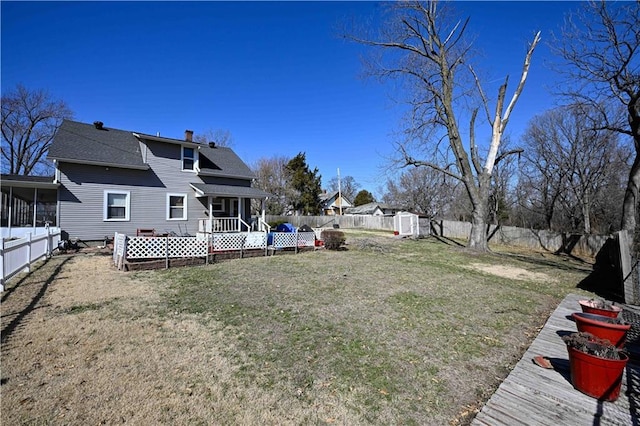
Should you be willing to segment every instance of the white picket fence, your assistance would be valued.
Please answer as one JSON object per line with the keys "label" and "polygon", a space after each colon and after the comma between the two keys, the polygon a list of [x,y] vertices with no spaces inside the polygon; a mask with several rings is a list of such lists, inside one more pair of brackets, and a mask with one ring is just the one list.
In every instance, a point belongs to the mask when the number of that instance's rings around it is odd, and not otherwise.
{"label": "white picket fence", "polygon": [[61,231],[58,229],[53,230],[49,228],[45,234],[36,235],[28,234],[24,238],[13,240],[0,239],[0,268],[1,272],[0,283],[0,291],[4,291],[4,286],[7,281],[19,272],[30,270],[31,264],[47,256],[50,256],[53,250],[59,246]]}
{"label": "white picket fence", "polygon": [[183,258],[206,257],[211,254],[236,251],[255,250],[264,250],[266,256],[269,250],[295,249],[296,251],[301,248],[315,247],[316,234],[312,232],[242,232],[224,233],[200,233],[194,237],[146,237],[142,236],[130,237],[124,234],[116,233],[114,238],[113,261],[118,269],[124,269],[124,260],[167,259],[176,258]]}

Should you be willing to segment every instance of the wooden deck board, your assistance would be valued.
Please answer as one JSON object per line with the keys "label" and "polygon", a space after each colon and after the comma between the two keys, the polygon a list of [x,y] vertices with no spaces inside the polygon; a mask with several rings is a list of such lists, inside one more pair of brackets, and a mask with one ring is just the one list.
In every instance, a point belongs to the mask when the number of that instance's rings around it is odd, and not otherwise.
{"label": "wooden deck board", "polygon": [[[574,389],[571,383],[567,350],[561,336],[577,330],[571,316],[572,312],[580,311],[578,300],[584,297],[572,294],[567,296],[553,313],[516,366],[473,420],[472,425],[574,425],[640,425],[640,358],[633,355],[640,352],[637,339],[632,339],[627,345],[632,356],[628,363],[623,379],[620,396],[616,402],[600,402]],[[543,355],[551,360],[554,369],[544,369],[531,362],[536,355]],[[624,311],[624,318],[633,324],[632,331],[638,333],[634,328],[640,327],[640,314]]]}

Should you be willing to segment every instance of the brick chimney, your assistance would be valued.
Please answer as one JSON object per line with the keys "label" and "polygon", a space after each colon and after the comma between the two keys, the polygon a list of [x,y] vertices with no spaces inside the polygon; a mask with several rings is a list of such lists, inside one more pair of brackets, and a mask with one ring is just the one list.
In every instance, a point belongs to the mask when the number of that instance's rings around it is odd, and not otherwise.
{"label": "brick chimney", "polygon": [[185,141],[192,142],[193,140],[193,131],[191,130],[185,130]]}

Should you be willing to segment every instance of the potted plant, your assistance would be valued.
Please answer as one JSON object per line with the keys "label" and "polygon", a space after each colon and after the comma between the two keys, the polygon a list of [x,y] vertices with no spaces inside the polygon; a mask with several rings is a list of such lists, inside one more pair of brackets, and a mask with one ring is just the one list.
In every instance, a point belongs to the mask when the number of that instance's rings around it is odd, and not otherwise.
{"label": "potted plant", "polygon": [[604,401],[615,401],[619,396],[624,369],[629,357],[622,351],[608,341],[585,332],[576,332],[562,338],[567,346],[570,366],[571,382],[576,389],[591,397]]}
{"label": "potted plant", "polygon": [[590,300],[579,300],[578,304],[579,303],[582,309],[582,311],[586,313],[602,315],[616,318],[622,310],[622,308],[614,305],[604,300],[588,299]]}
{"label": "potted plant", "polygon": [[632,326],[621,319],[594,314],[575,312],[572,316],[577,326],[578,331],[590,333],[602,339],[606,339],[619,348],[623,348],[625,343],[627,333]]}

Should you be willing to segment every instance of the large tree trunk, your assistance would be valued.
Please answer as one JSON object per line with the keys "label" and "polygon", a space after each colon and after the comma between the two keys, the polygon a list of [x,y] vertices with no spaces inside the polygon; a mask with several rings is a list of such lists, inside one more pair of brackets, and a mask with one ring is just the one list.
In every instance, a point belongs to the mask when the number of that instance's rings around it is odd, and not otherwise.
{"label": "large tree trunk", "polygon": [[638,197],[640,185],[640,151],[638,151],[638,147],[636,147],[636,156],[632,165],[630,172],[624,199],[623,204],[622,218],[621,225],[621,229],[625,230],[634,231],[636,227],[636,210],[640,201]]}
{"label": "large tree trunk", "polygon": [[468,248],[478,251],[488,251],[488,246],[487,235],[488,203],[491,179],[490,175],[485,172],[480,175],[478,179],[478,188],[469,188],[469,193],[473,209],[472,214],[472,223],[471,230],[468,242]]}
{"label": "large tree trunk", "polygon": [[468,248],[478,251],[488,251],[488,246],[486,229],[487,219],[487,213],[486,204],[484,205],[480,203],[474,209],[472,213],[472,223],[470,236],[468,242]]}

